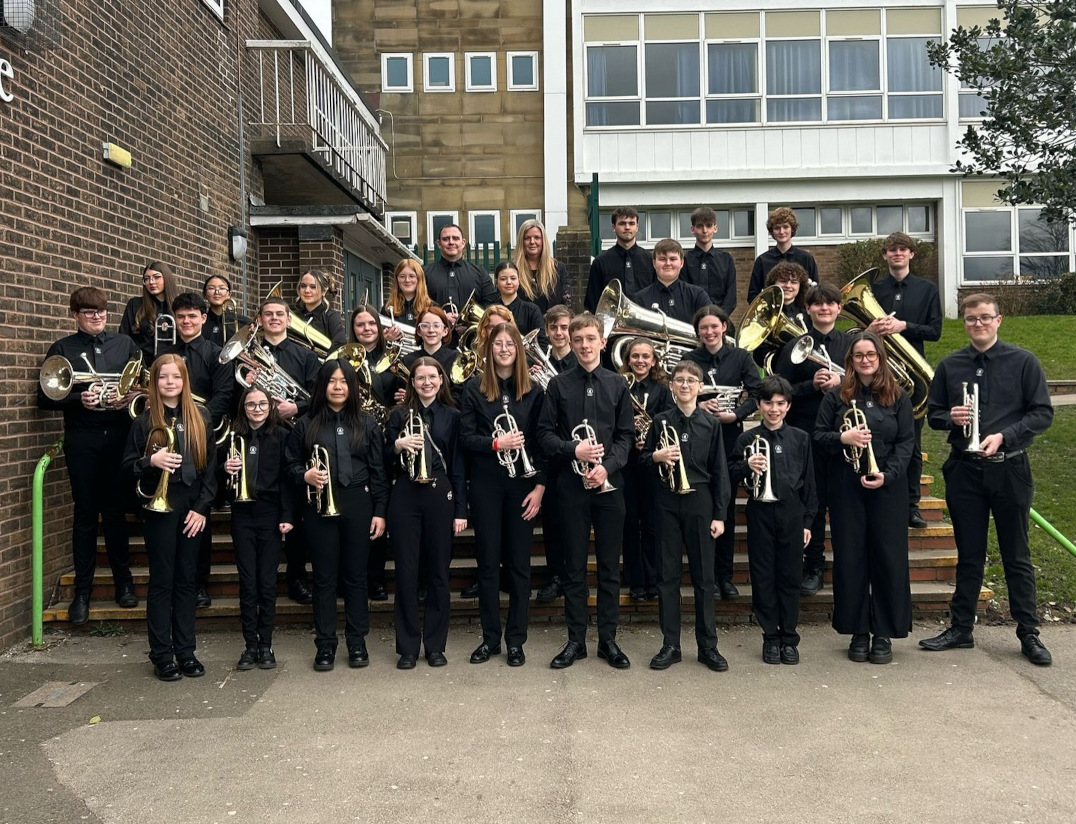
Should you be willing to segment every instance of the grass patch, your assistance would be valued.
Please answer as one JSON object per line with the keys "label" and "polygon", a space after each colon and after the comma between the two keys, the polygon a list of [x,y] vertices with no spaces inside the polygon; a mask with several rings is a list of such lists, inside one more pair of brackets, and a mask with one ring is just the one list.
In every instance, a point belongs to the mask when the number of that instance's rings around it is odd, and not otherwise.
{"label": "grass patch", "polygon": [[[1001,339],[1030,350],[1037,356],[1050,380],[1076,379],[1076,316],[1064,315],[1042,315],[1038,316],[1005,316],[1000,331]],[[926,342],[925,351],[928,362],[935,366],[943,356],[969,344],[961,319],[945,319],[943,323],[942,336],[938,342]]]}
{"label": "grass patch", "polygon": [[101,621],[89,631],[89,635],[96,637],[121,637],[127,635],[127,630],[121,624],[105,621]]}

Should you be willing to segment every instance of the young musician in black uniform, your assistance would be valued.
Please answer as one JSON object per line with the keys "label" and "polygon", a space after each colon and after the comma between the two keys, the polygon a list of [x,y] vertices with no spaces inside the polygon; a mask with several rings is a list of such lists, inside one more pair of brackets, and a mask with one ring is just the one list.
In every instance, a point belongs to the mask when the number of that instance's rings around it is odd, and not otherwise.
{"label": "young musician in black uniform", "polygon": [[[734,483],[744,482],[748,490],[746,513],[753,609],[756,619],[763,630],[763,661],[768,664],[799,664],[799,637],[797,632],[803,548],[810,540],[815,508],[814,475],[810,433],[785,424],[792,390],[787,380],[778,375],[762,379],[759,389],[759,404],[762,415],[762,426],[741,434],[737,440],[731,474]],[[767,490],[777,499],[767,501]]]}
{"label": "young musician in black uniform", "polygon": [[[1050,665],[1053,657],[1039,638],[1035,574],[1028,543],[1029,514],[1034,491],[1027,451],[1036,436],[1046,431],[1052,423],[1053,411],[1042,367],[1032,353],[997,338],[1002,319],[995,296],[974,293],[961,302],[961,312],[971,345],[951,353],[940,362],[929,391],[928,416],[932,429],[949,430],[948,441],[953,449],[942,470],[946,481],[946,500],[952,520],[958,551],[955,592],[951,604],[951,626],[939,635],[918,642],[922,648],[933,651],[973,647],[975,611],[982,584],[989,521],[992,514],[1009,593],[1010,608],[1023,654],[1035,665]],[[975,427],[974,400],[978,396],[978,419]]]}
{"label": "young musician in black uniform", "polygon": [[[348,360],[328,360],[320,366],[312,395],[310,412],[297,422],[286,445],[287,470],[294,486],[307,490],[302,522],[311,559],[314,584],[313,601],[316,653],[313,667],[317,671],[333,670],[338,642],[336,609],[337,593],[343,594],[348,665],[354,669],[369,665],[369,657],[365,639],[369,631],[369,609],[367,587],[367,557],[370,541],[385,532],[389,488],[383,460],[383,435],[373,418],[361,410],[356,374]],[[310,465],[313,458],[321,456],[317,466]]]}
{"label": "young musician in black uniform", "polygon": [[452,333],[449,318],[439,306],[429,306],[418,318],[416,329],[416,341],[421,347],[403,358],[404,365],[410,370],[420,357],[430,357],[438,362],[447,375],[459,354],[458,350],[448,345]]}
{"label": "young musician in black uniform", "polygon": [[[153,261],[145,266],[142,275],[142,295],[130,299],[127,303],[119,325],[119,332],[132,338],[143,354],[144,365],[148,367],[157,355],[155,343],[157,338],[156,331],[158,317],[172,314],[170,305],[179,293],[179,287],[170,267],[165,262]],[[174,334],[174,325],[167,323],[167,330],[162,328],[162,333]]]}
{"label": "young musician in black uniform", "polygon": [[454,327],[458,319],[458,313],[473,292],[478,305],[487,306],[496,299],[497,291],[491,279],[483,269],[464,259],[466,244],[460,227],[450,223],[441,228],[437,241],[440,257],[425,269],[426,286],[433,304],[443,308],[448,305],[455,306],[455,311],[446,310],[450,328]]}
{"label": "young musician in black uniform", "polygon": [[[561,473],[558,505],[565,552],[565,576],[563,582],[568,641],[551,663],[554,669],[566,668],[586,655],[587,596],[586,573],[589,534],[593,525],[598,581],[598,656],[617,669],[630,667],[629,659],[616,642],[619,607],[619,563],[625,516],[622,473],[634,438],[633,416],[624,378],[599,366],[604,343],[601,320],[586,312],[573,319],[570,328],[572,347],[579,365],[554,377],[549,385],[539,422],[539,444],[549,461],[558,463]],[[576,469],[586,469],[582,479],[570,477],[574,461]]]}
{"label": "young musician in black uniform", "polygon": [[[834,327],[841,310],[840,289],[830,284],[819,284],[809,289],[806,296],[806,310],[810,321],[808,333],[812,343],[812,354],[817,360],[805,359],[796,364],[792,357],[797,345],[795,340],[785,346],[776,361],[775,372],[791,383],[791,404],[786,419],[788,424],[812,435],[819,406],[826,392],[840,385],[846,353],[851,341],[849,336]],[[811,525],[811,536],[804,553],[801,595],[813,595],[821,589],[824,577],[826,520],[829,480],[832,475],[831,456],[812,439],[812,456],[817,504],[815,517]],[[830,363],[838,372],[826,365],[827,356]]]}
{"label": "young musician in black uniform", "polygon": [[747,295],[748,301],[752,301],[765,286],[766,277],[771,269],[780,262],[788,261],[798,264],[804,268],[810,281],[819,282],[817,265],[813,256],[808,251],[792,245],[792,240],[798,229],[798,222],[794,210],[788,207],[779,207],[770,212],[767,222],[767,229],[777,245],[760,254],[754,262]]}
{"label": "young musician in black uniform", "polygon": [[[154,497],[164,474],[167,509],[143,512],[143,527],[149,566],[149,580],[146,610],[151,660],[155,677],[164,682],[205,675],[205,669],[195,656],[195,571],[198,549],[216,491],[215,455],[208,412],[198,409],[191,397],[187,367],[179,355],[162,354],[151,367],[146,411],[133,423],[123,458],[123,468],[133,475],[143,496]],[[170,449],[167,444],[169,430],[175,441]]]}
{"label": "young musician in black uniform", "polygon": [[[924,355],[924,341],[940,340],[943,317],[938,289],[933,283],[910,273],[910,262],[914,258],[915,242],[901,231],[889,235],[883,243],[883,253],[890,273],[872,285],[872,291],[879,304],[888,316],[872,321],[868,329],[881,337],[897,333],[901,334],[920,355]],[[926,527],[927,523],[919,510],[921,491],[922,460],[921,441],[925,416],[915,420],[915,444],[908,472],[909,525],[918,528]]]}
{"label": "young musician in black uniform", "polygon": [[[864,332],[856,337],[843,363],[846,373],[840,387],[827,393],[820,407],[813,436],[833,458],[830,483],[830,527],[834,554],[833,577],[834,593],[833,628],[839,633],[852,635],[847,657],[856,662],[889,663],[892,659],[891,638],[906,638],[911,628],[911,607],[905,474],[914,444],[912,405],[889,366],[884,346],[874,333]],[[854,403],[864,418],[858,424],[847,415]],[[872,455],[878,467],[875,472],[869,462]]]}
{"label": "young musician in black uniform", "polygon": [[[115,603],[127,609],[138,605],[129,564],[129,535],[126,522],[124,490],[128,487],[121,471],[121,462],[131,424],[126,407],[131,398],[95,391],[90,384],[76,384],[66,398],[52,401],[38,386],[37,407],[43,410],[61,410],[64,418],[64,451],[73,500],[72,549],[75,577],[75,596],[68,610],[68,620],[77,626],[87,622],[96,566],[98,517],[102,526],[115,589]],[[66,357],[74,372],[96,371],[101,374],[121,374],[128,363],[142,355],[129,336],[106,332],[108,298],[104,291],[96,287],[80,287],[72,292],[68,307],[78,330],[51,345],[46,355]]]}
{"label": "young musician in black uniform", "polygon": [[470,499],[476,502],[473,517],[483,640],[470,656],[471,663],[483,663],[501,651],[500,586],[502,568],[508,584],[509,604],[504,633],[508,666],[520,666],[525,662],[530,584],[530,559],[535,517],[540,510],[545,489],[542,459],[537,449],[537,424],[544,396],[542,389],[531,382],[520,332],[510,322],[499,325],[488,338],[484,354],[486,366],[481,376],[473,377],[464,388],[460,438],[470,460]]}
{"label": "young musician in black uniform", "polygon": [[249,326],[252,320],[228,305],[232,298],[230,281],[222,275],[213,275],[206,279],[203,288],[203,295],[208,305],[208,315],[202,333],[205,338],[222,348],[228,340],[239,331]]}
{"label": "young musician in black uniform", "polygon": [[700,287],[694,285],[680,277],[684,262],[683,248],[676,240],[668,238],[658,242],[652,251],[656,278],[653,283],[633,295],[632,300],[644,308],[660,311],[670,318],[689,324],[697,312],[710,304],[709,295]]}
{"label": "young musician in black uniform", "polygon": [[297,317],[328,338],[331,342],[330,352],[346,342],[347,333],[341,312],[331,307],[331,301],[335,293],[335,288],[331,275],[318,269],[311,269],[300,277],[297,287],[297,301],[294,307]]}
{"label": "young musician in black uniform", "polygon": [[[684,355],[684,359],[700,364],[704,377],[704,384],[700,396],[699,406],[703,411],[715,416],[722,426],[727,462],[731,462],[736,439],[743,430],[743,420],[757,409],[756,396],[760,378],[758,370],[748,352],[725,341],[729,325],[728,316],[722,308],[712,305],[698,312],[692,321],[702,346]],[[733,582],[735,539],[735,495],[730,497],[723,530],[716,540],[715,574],[718,594],[724,599],[736,598],[740,593]],[[706,391],[706,386],[743,387],[744,392],[730,411],[723,411],[717,396]]]}
{"label": "young musician in black uniform", "polygon": [[[239,403],[239,412],[232,426],[236,456],[229,455],[224,465],[229,481],[229,499],[233,501],[230,523],[239,581],[241,626],[246,646],[236,665],[236,670],[271,669],[277,666],[272,644],[274,625],[279,561],[282,549],[282,536],[290,532],[295,522],[295,498],[287,468],[285,449],[289,435],[267,394],[257,387],[244,390]],[[250,500],[241,499],[244,492],[249,494]]]}
{"label": "young musician in black uniform", "polygon": [[512,261],[502,261],[495,269],[495,283],[500,297],[494,303],[502,305],[510,311],[521,336],[538,329],[538,342],[544,347],[549,345],[545,335],[543,317],[538,307],[526,294],[520,295],[521,284],[520,272]]}
{"label": "young musician in black uniform", "polygon": [[[696,405],[703,374],[698,364],[682,360],[673,369],[672,381],[675,406],[656,415],[640,454],[640,463],[654,474],[661,539],[659,567],[659,618],[664,644],[650,662],[651,669],[664,670],[681,660],[681,630],[680,593],[684,547],[686,547],[695,601],[695,631],[699,662],[716,672],[728,671],[728,662],[717,649],[713,540],[721,534],[731,492],[720,424]],[[667,475],[660,478],[654,464],[664,465]],[[662,446],[663,434],[672,442]],[[681,494],[679,490],[688,488],[694,492]],[[681,486],[686,477],[687,487]]]}
{"label": "young musician in black uniform", "polygon": [[554,306],[562,305],[566,306],[571,303],[571,294],[567,268],[564,263],[553,258],[551,244],[547,243],[545,227],[540,221],[531,219],[521,223],[517,236],[514,260],[525,286],[525,291],[539,308],[543,315]]}
{"label": "young musician in black uniform", "polygon": [[[467,494],[463,450],[459,432],[460,415],[453,402],[444,371],[435,359],[423,356],[413,363],[405,402],[392,411],[386,429],[386,463],[391,463],[396,473],[388,512],[396,567],[395,614],[397,665],[398,669],[414,669],[422,643],[429,666],[438,667],[448,664],[445,656],[450,614],[449,572],[453,537],[467,527]],[[418,598],[420,555],[424,561],[428,588],[424,616],[420,623]]]}
{"label": "young musician in black uniform", "polygon": [[705,290],[709,297],[708,303],[719,305],[731,316],[737,304],[736,269],[732,256],[728,252],[713,247],[713,240],[717,227],[717,214],[711,207],[699,207],[691,213],[691,232],[697,244],[685,254],[684,280]]}
{"label": "young musician in black uniform", "polygon": [[809,284],[807,272],[800,264],[788,261],[784,261],[775,265],[766,276],[766,286],[778,285],[781,290],[784,301],[782,311],[787,317],[802,326],[808,327],[805,296],[809,288]]}
{"label": "young musician in black uniform", "polygon": [[624,295],[633,295],[654,282],[655,274],[652,254],[636,243],[639,217],[637,210],[631,207],[620,207],[611,214],[611,221],[617,241],[615,245],[599,254],[592,263],[589,274],[584,306],[587,311],[595,311],[603,290],[614,279],[618,279],[622,285]]}
{"label": "young musician in black uniform", "polygon": [[412,326],[416,324],[418,318],[432,302],[427,290],[424,271],[420,262],[411,258],[405,258],[398,263],[394,269],[390,285],[389,297],[383,309],[383,313],[390,314],[398,321]]}

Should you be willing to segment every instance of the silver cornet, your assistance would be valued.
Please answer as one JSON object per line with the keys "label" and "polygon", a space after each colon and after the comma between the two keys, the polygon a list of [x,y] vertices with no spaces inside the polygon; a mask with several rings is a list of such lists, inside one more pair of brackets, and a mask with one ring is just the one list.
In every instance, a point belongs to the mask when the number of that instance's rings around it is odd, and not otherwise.
{"label": "silver cornet", "polygon": [[[585,442],[591,445],[597,445],[596,431],[589,424],[587,419],[583,419],[582,423],[576,426],[571,432],[572,441]],[[572,463],[573,471],[583,479],[584,487],[590,490],[585,476],[592,466],[586,461],[575,459]],[[600,494],[616,490],[607,479],[598,490]],[[596,466],[602,464],[599,458],[593,465]]]}
{"label": "silver cornet", "polygon": [[972,393],[968,393],[968,383],[964,381],[962,385],[963,391],[963,406],[971,407],[969,422],[963,426],[963,433],[969,440],[964,452],[971,454],[979,454],[983,452],[981,447],[980,416],[979,383],[972,384]]}
{"label": "silver cornet", "polygon": [[[686,471],[686,464],[682,453],[673,467],[665,463],[660,463],[658,469],[660,477],[668,484],[670,491],[683,495],[697,491],[690,486]],[[659,449],[667,449],[673,447],[679,447],[679,434],[675,428],[668,425],[666,421],[662,420],[662,431],[659,441]]]}
{"label": "silver cornet", "polygon": [[523,337],[524,351],[530,364],[530,373],[532,378],[543,390],[547,390],[550,382],[558,373],[549,357],[552,347],[544,352],[537,341],[538,330],[532,330]]}
{"label": "silver cornet", "polygon": [[749,459],[755,455],[763,455],[765,462],[764,470],[760,473],[752,471],[750,486],[753,499],[762,502],[775,502],[779,500],[772,490],[772,474],[771,467],[770,446],[769,441],[757,434],[745,451],[745,458]]}
{"label": "silver cornet", "polygon": [[[496,454],[500,464],[506,468],[510,478],[517,477],[516,463],[520,463],[523,471],[522,477],[527,478],[533,477],[537,472],[529,458],[525,446],[518,449],[498,450]],[[513,415],[509,411],[508,404],[503,405],[504,412],[495,418],[494,423],[493,438],[498,439],[518,431],[518,425]]]}
{"label": "silver cornet", "polygon": [[335,505],[332,487],[332,480],[328,449],[320,444],[315,444],[307,468],[325,472],[328,476],[328,480],[324,487],[307,486],[307,500],[321,517],[338,517],[340,514]]}
{"label": "silver cornet", "polygon": [[[864,474],[869,478],[881,472],[876,460],[872,444],[868,443],[865,448],[852,445],[846,445],[843,451],[845,459],[854,469],[857,474]],[[850,408],[844,413],[839,431],[842,433],[850,430],[863,429],[870,432],[864,412],[858,408],[856,400],[852,399]],[[866,451],[867,464],[865,473],[863,466],[863,457]]]}
{"label": "silver cornet", "polygon": [[400,455],[401,464],[411,481],[422,484],[431,483],[434,479],[430,474],[426,454],[427,431],[421,416],[417,415],[413,410],[409,410],[409,416],[406,424],[401,433],[406,437],[418,436],[422,438],[423,446],[414,452],[406,449]]}
{"label": "silver cornet", "polygon": [[711,382],[701,385],[699,391],[699,397],[706,396],[716,396],[708,399],[717,400],[721,412],[734,412],[744,391],[743,383],[738,386],[716,384],[715,374],[717,370],[709,369],[707,376]]}

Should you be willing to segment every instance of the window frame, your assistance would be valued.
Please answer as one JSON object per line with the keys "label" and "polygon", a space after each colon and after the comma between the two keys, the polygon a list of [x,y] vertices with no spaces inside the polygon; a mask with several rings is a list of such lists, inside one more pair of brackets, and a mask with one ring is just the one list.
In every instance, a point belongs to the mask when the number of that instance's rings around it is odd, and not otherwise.
{"label": "window frame", "polygon": [[223,22],[224,20],[224,0],[202,0],[205,5]]}
{"label": "window frame", "polygon": [[[472,93],[489,93],[498,91],[497,62],[497,52],[465,52],[465,91]],[[490,69],[491,81],[490,85],[478,85],[473,82],[472,67],[472,60],[477,58],[488,58],[490,62]]]}
{"label": "window frame", "polygon": [[[705,126],[704,105],[704,81],[703,72],[705,60],[702,50],[703,38],[697,37],[693,39],[679,39],[671,38],[639,41],[642,47],[642,59],[640,65],[640,93],[642,101],[640,119],[648,125],[657,128],[689,128]],[[651,96],[646,88],[647,52],[648,47],[671,46],[691,46],[694,45],[699,69],[697,79],[699,83],[698,93],[694,96],[673,97],[667,96]],[[695,122],[681,123],[671,122],[651,123],[648,117],[649,103],[659,104],[666,103],[680,104],[693,102],[699,105],[698,118]]]}
{"label": "window frame", "polygon": [[[485,246],[492,246],[492,244],[502,244],[500,210],[468,210],[468,227],[467,244],[470,248],[475,249]],[[494,238],[491,243],[481,244],[476,240],[475,219],[478,217],[487,217],[492,215],[494,222]]]}
{"label": "window frame", "polygon": [[[402,53],[389,52],[381,54],[381,93],[386,94],[409,94],[414,92],[414,68],[413,53]],[[402,87],[388,85],[388,64],[391,59],[405,59],[407,70],[407,85]]]}
{"label": "window frame", "polygon": [[[703,123],[708,126],[725,127],[752,125],[760,125],[763,121],[763,114],[765,95],[763,90],[764,74],[761,59],[762,45],[765,41],[763,37],[751,38],[711,39],[704,36],[702,40],[702,109]],[[749,44],[755,46],[755,70],[756,90],[752,93],[722,94],[709,92],[710,45],[744,45]],[[708,115],[709,102],[732,101],[742,100],[755,101],[757,105],[755,120],[730,122],[710,121]]]}
{"label": "window frame", "polygon": [[437,250],[437,237],[433,230],[435,218],[447,216],[450,217],[449,223],[460,225],[458,210],[430,210],[426,212],[426,227],[427,247],[433,250]]}
{"label": "window frame", "polygon": [[[883,47],[883,36],[879,35],[842,35],[825,37],[824,71],[824,90],[823,123],[855,124],[881,123],[885,118],[885,84],[883,76],[887,55]],[[874,42],[877,48],[878,66],[877,87],[873,89],[833,91],[831,87],[833,78],[831,68],[832,44],[847,42]],[[879,117],[873,118],[837,119],[830,116],[829,105],[831,99],[852,98],[862,97],[877,97],[879,101]]]}
{"label": "window frame", "polygon": [[[640,58],[642,51],[642,39],[605,42],[583,45],[583,86],[584,90],[583,111],[584,128],[595,128],[622,129],[627,127],[622,125],[602,126],[587,125],[589,105],[594,104],[633,102],[638,104],[636,128],[645,128],[645,111],[643,91],[642,62]],[[591,50],[597,48],[613,48],[615,47],[630,47],[635,49],[636,58],[635,62],[636,70],[636,92],[634,96],[614,95],[591,96],[589,85]]]}
{"label": "window frame", "polygon": [[[418,224],[418,215],[417,211],[386,211],[384,215],[384,224],[387,231],[406,246],[416,246],[418,242],[417,232]],[[411,226],[411,241],[408,243],[398,237],[393,231],[392,221],[399,219],[407,219]]]}
{"label": "window frame", "polygon": [[[819,46],[819,89],[818,93],[770,94],[768,88],[770,69],[767,54],[762,56],[763,80],[763,93],[762,121],[763,125],[784,128],[801,124],[810,125],[825,125],[825,102],[827,82],[827,60],[828,52],[825,46],[825,37],[820,34],[809,36],[783,37],[763,37],[764,45],[793,42],[817,42]],[[817,99],[819,103],[819,116],[817,120],[778,120],[770,118],[768,105],[769,101],[800,100]]]}
{"label": "window frame", "polygon": [[[506,51],[506,82],[508,91],[539,91],[540,87],[539,66],[539,51]],[[518,57],[531,57],[533,76],[533,82],[529,84],[516,83],[515,79],[514,60]]]}
{"label": "window frame", "polygon": [[[1067,239],[1068,250],[1057,252],[1025,252],[1021,250],[1020,212],[1041,211],[1042,206],[1012,206],[1004,205],[995,207],[962,207],[960,211],[960,273],[959,278],[961,287],[997,283],[1039,283],[1046,279],[1021,273],[1021,258],[1044,257],[1059,258],[1067,261],[1065,272],[1076,271],[1076,233],[1071,225],[1066,224],[1068,232]],[[967,217],[972,214],[1005,214],[1009,218],[1009,250],[994,250],[968,251]],[[969,280],[966,275],[965,260],[985,259],[1006,258],[1012,262],[1010,275],[990,280],[981,279]]]}
{"label": "window frame", "polygon": [[[519,229],[519,224],[533,218],[544,225],[542,218],[542,209],[514,209],[509,211],[509,224],[512,229],[512,242],[518,237]],[[523,215],[526,215],[521,222],[518,218]]]}
{"label": "window frame", "polygon": [[[889,75],[890,45],[895,40],[913,40],[924,39],[928,41],[941,39],[945,35],[935,34],[914,34],[902,33],[898,35],[890,35],[886,31],[885,38],[884,64],[885,78],[883,97],[883,120],[888,123],[916,123],[931,122],[935,123],[944,122],[946,115],[946,97],[945,88],[946,84],[944,74],[939,76],[940,88],[934,91],[892,91]],[[904,118],[896,117],[891,114],[891,99],[903,97],[922,97],[925,96],[938,97],[941,101],[941,107],[940,114],[935,117],[920,117]]]}
{"label": "window frame", "polygon": [[[423,52],[423,92],[436,94],[445,93],[454,93],[456,89],[455,53],[449,52]],[[449,87],[430,86],[430,60],[444,58],[448,60],[449,68]]]}

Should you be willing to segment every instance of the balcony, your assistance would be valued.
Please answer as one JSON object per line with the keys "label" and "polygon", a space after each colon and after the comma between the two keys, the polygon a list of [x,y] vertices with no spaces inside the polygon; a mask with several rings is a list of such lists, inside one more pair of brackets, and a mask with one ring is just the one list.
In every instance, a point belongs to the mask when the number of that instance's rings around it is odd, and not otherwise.
{"label": "balcony", "polygon": [[249,90],[245,104],[250,152],[262,163],[266,203],[283,206],[359,205],[379,216],[384,212],[386,189],[386,145],[380,134],[378,121],[336,64],[324,61],[307,40],[247,40],[246,45],[252,68],[255,99],[251,102]]}

